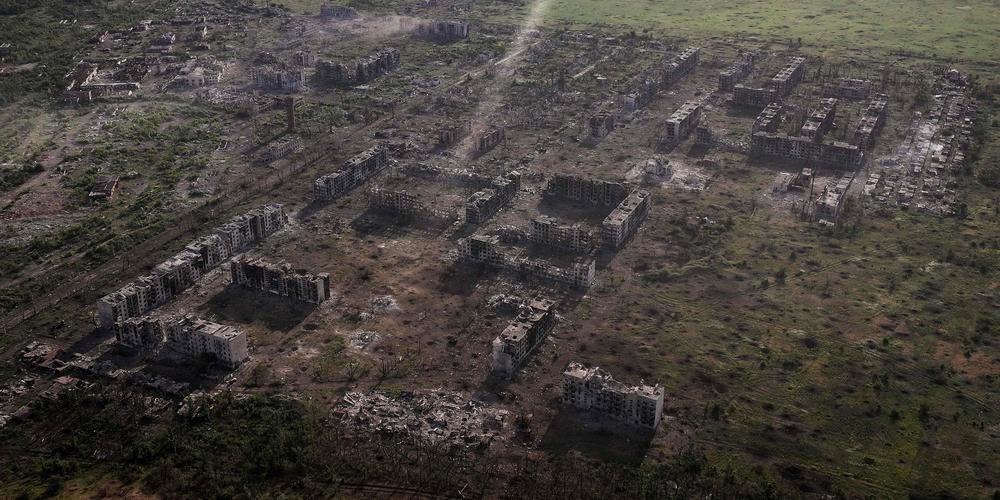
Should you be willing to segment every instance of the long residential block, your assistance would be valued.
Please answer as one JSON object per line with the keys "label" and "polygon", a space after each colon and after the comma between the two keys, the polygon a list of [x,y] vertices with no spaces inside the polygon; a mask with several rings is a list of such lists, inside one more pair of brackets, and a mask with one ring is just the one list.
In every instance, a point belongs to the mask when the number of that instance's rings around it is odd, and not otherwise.
{"label": "long residential block", "polygon": [[147,316],[126,319],[116,330],[116,340],[122,345],[145,352],[155,351],[164,346],[171,348],[193,359],[208,355],[233,369],[249,357],[246,332],[233,327],[195,318],[190,315],[177,316],[165,315],[163,316]]}
{"label": "long residential block", "polygon": [[184,250],[154,267],[148,275],[142,276],[98,300],[96,305],[98,326],[109,328],[127,319],[140,316],[169,301],[192,285],[203,275],[231,256],[241,252],[282,228],[287,222],[287,217],[281,205],[273,204],[257,208],[236,217],[215,229],[213,233],[199,238],[187,245]]}
{"label": "long residential block", "polygon": [[628,386],[617,381],[607,372],[597,367],[588,368],[579,363],[571,362],[563,373],[563,392],[562,399],[565,404],[596,413],[627,424],[655,429],[662,417],[664,395],[662,386],[651,386],[641,382],[636,386]]}
{"label": "long residential block", "polygon": [[668,144],[675,144],[681,141],[685,138],[696,128],[700,121],[702,114],[702,101],[691,101],[685,103],[670,116],[666,122],[665,127],[665,142]]}
{"label": "long residential block", "polygon": [[642,190],[635,190],[618,205],[604,220],[602,224],[602,235],[605,246],[615,250],[621,249],[637,230],[647,216],[650,208],[650,197],[649,192]]}
{"label": "long residential block", "polygon": [[312,274],[294,270],[289,263],[277,264],[271,263],[259,258],[244,258],[231,261],[231,277],[233,283],[253,290],[258,290],[277,295],[315,304],[322,303],[330,297],[330,277],[328,273]]}
{"label": "long residential block", "polygon": [[368,180],[384,169],[388,162],[388,152],[383,146],[375,146],[347,160],[341,170],[320,177],[314,181],[314,196],[315,200],[327,201],[337,199]]}

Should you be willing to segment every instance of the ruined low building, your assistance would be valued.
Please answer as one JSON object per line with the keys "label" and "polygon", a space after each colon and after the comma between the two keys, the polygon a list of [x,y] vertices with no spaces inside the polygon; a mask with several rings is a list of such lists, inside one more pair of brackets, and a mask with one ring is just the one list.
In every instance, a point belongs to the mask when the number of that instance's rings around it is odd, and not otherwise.
{"label": "ruined low building", "polygon": [[556,322],[555,307],[555,302],[547,299],[527,300],[521,307],[517,317],[492,341],[492,365],[493,373],[504,378],[512,378],[517,370],[525,361],[529,355],[544,339],[552,329]]}
{"label": "ruined low building", "polygon": [[843,174],[837,181],[836,184],[826,186],[823,191],[817,198],[814,207],[814,219],[817,221],[824,221],[829,223],[833,223],[837,221],[843,212],[848,193],[854,180],[855,176],[853,172]]}
{"label": "ruined low building", "polygon": [[614,250],[622,249],[625,244],[635,233],[647,216],[650,208],[650,194],[644,190],[635,190],[626,197],[602,222],[602,235],[605,246]]}
{"label": "ruined low building", "polygon": [[477,156],[482,155],[490,151],[505,140],[505,129],[502,127],[497,127],[485,132],[476,138],[476,143],[475,153]]}
{"label": "ruined low building", "polygon": [[88,195],[88,199],[92,202],[104,202],[113,200],[118,188],[119,180],[119,176],[99,176],[95,181]]}
{"label": "ruined low building", "polygon": [[655,429],[662,416],[664,398],[663,389],[660,385],[650,386],[641,381],[638,386],[627,386],[617,381],[607,372],[597,367],[588,368],[579,363],[571,362],[563,373],[562,399],[565,404],[588,411],[631,425]]}
{"label": "ruined low building", "polygon": [[801,128],[800,135],[816,142],[821,141],[825,135],[833,126],[838,102],[836,98],[824,98],[817,109],[814,109]]}
{"label": "ruined low building", "polygon": [[359,19],[361,16],[357,10],[349,6],[337,5],[326,3],[320,6],[320,16],[324,18],[343,20],[350,20]]}
{"label": "ruined low building", "polygon": [[274,90],[286,92],[298,92],[304,90],[306,85],[305,72],[300,68],[292,68],[288,69],[273,65],[257,66],[251,70],[251,80],[255,86],[269,90]]}
{"label": "ruined low building", "polygon": [[608,135],[615,127],[615,115],[607,111],[599,111],[599,112],[591,116],[588,121],[590,138],[602,138]]}
{"label": "ruined low building", "polygon": [[96,306],[96,318],[100,327],[111,328],[127,319],[143,315],[169,301],[196,282],[200,277],[230,256],[241,252],[282,228],[288,221],[281,205],[272,204],[256,208],[231,220],[214,230],[212,234],[200,238],[192,242],[182,251],[154,267],[149,274],[140,277],[98,300]]}
{"label": "ruined low building", "polygon": [[669,117],[665,125],[665,133],[664,142],[669,145],[675,145],[685,138],[696,128],[700,121],[702,114],[702,101],[689,101],[684,104]]}
{"label": "ruined low building", "polygon": [[293,64],[299,67],[304,67],[306,68],[315,66],[317,62],[317,57],[314,52],[308,51],[303,51],[301,50],[296,52],[293,56],[292,60]]}
{"label": "ruined low building", "polygon": [[330,277],[328,273],[313,274],[294,270],[289,263],[276,264],[268,262],[260,258],[244,258],[232,260],[230,267],[232,283],[236,284],[249,289],[262,291],[276,295],[314,304],[319,304],[330,298]]}
{"label": "ruined low building", "polygon": [[381,146],[375,146],[349,159],[339,171],[319,177],[314,182],[314,196],[315,200],[327,201],[336,199],[370,179],[385,168],[388,163],[388,156],[387,149]]}
{"label": "ruined low building", "polygon": [[449,147],[456,144],[471,133],[471,122],[465,121],[461,123],[448,126],[439,132],[439,145],[442,147]]}
{"label": "ruined low building", "polygon": [[619,204],[630,192],[628,186],[618,183],[563,174],[556,174],[547,182],[544,193],[547,196],[561,198],[594,206],[611,206]]}
{"label": "ruined low building", "polygon": [[825,84],[823,90],[824,96],[848,99],[853,100],[863,100],[869,98],[872,88],[872,82],[869,80],[846,78],[839,78],[834,82]]}
{"label": "ruined low building", "polygon": [[166,315],[162,316],[146,316],[139,318],[131,318],[123,322],[116,331],[116,339],[122,345],[144,352],[154,352],[165,346],[194,359],[209,356],[230,368],[236,368],[249,357],[246,333],[239,329],[186,315],[180,316]]}
{"label": "ruined low building", "polygon": [[317,79],[336,85],[359,85],[367,83],[398,68],[400,63],[400,53],[394,48],[386,47],[369,56],[358,59],[350,63],[327,61],[319,61],[316,66],[316,75]]}
{"label": "ruined low building", "polygon": [[764,132],[777,132],[782,120],[783,110],[783,106],[778,103],[770,103],[757,116],[752,126],[751,133]]}
{"label": "ruined low building", "polygon": [[301,141],[296,138],[286,138],[268,144],[261,153],[260,160],[266,163],[270,163],[289,156],[297,152],[301,149]]}
{"label": "ruined low building", "polygon": [[468,38],[469,34],[469,24],[465,22],[449,20],[450,21],[428,21],[420,22],[414,31],[414,35],[419,38],[439,42],[452,42]]}

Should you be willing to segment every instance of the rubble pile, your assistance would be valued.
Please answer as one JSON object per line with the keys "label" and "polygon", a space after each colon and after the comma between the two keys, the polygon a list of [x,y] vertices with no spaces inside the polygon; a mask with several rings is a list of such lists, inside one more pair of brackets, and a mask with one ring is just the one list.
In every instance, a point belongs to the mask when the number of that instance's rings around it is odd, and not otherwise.
{"label": "rubble pile", "polygon": [[486,449],[502,430],[508,411],[490,407],[479,401],[468,399],[462,394],[436,390],[421,393],[405,392],[396,397],[377,392],[352,392],[345,395],[335,412],[348,427],[355,431],[409,436],[458,447]]}

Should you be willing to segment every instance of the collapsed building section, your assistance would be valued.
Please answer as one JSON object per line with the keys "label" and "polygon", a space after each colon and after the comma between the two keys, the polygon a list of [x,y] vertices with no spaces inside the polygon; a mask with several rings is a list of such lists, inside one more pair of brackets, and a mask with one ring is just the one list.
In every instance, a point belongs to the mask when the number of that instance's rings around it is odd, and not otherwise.
{"label": "collapsed building section", "polygon": [[99,299],[97,303],[97,320],[100,327],[109,328],[127,319],[140,316],[167,302],[193,284],[203,275],[231,256],[243,251],[280,229],[287,223],[287,218],[281,205],[273,204],[252,210],[231,220],[218,228],[211,234],[193,241],[181,252],[155,267],[150,274],[141,277],[118,290]]}
{"label": "collapsed building section", "polygon": [[550,247],[577,253],[587,253],[591,247],[592,235],[580,224],[562,225],[557,218],[543,215],[532,220],[529,233],[529,241],[537,245]]}
{"label": "collapsed building section", "polygon": [[845,78],[839,78],[834,82],[825,84],[823,90],[825,97],[832,97],[856,100],[862,100],[867,99],[870,95],[872,87],[872,82],[868,80]]}
{"label": "collapsed building section", "polygon": [[752,126],[752,133],[763,132],[777,132],[781,123],[784,107],[778,103],[770,103],[757,116]]}
{"label": "collapsed building section", "polygon": [[853,168],[859,165],[864,156],[857,146],[841,142],[815,142],[806,137],[790,136],[783,134],[775,134],[764,132],[758,132],[751,135],[750,155],[758,157],[769,157],[814,163],[820,165],[838,168]]}
{"label": "collapsed building section", "polygon": [[555,302],[547,299],[528,300],[521,305],[518,315],[492,342],[492,365],[493,373],[504,378],[512,378],[516,371],[525,361],[530,354],[544,339],[552,329],[556,321],[555,308]]}
{"label": "collapsed building section", "polygon": [[164,347],[177,351],[192,359],[196,359],[209,356],[234,369],[249,357],[246,333],[234,327],[196,318],[190,315],[176,316],[171,315],[155,316],[150,315],[136,318],[130,318],[121,323],[116,332],[116,339],[119,344],[144,352],[155,352]]}
{"label": "collapsed building section", "polygon": [[505,129],[502,127],[496,127],[478,136],[475,143],[476,145],[475,153],[477,156],[482,155],[490,151],[505,140]]}
{"label": "collapsed building section", "polygon": [[664,142],[667,145],[675,145],[685,138],[696,128],[700,121],[702,114],[702,101],[690,101],[683,105],[671,115],[666,122]]}
{"label": "collapsed building section", "polygon": [[616,120],[614,114],[606,110],[602,110],[591,116],[588,121],[589,129],[589,134],[591,138],[598,139],[605,137],[615,128]]}
{"label": "collapsed building section", "polygon": [[620,250],[637,230],[647,216],[650,205],[650,197],[648,192],[644,190],[635,190],[626,197],[604,220],[602,224],[602,234],[605,245],[614,250]]}
{"label": "collapsed building section", "polygon": [[348,64],[326,60],[317,62],[316,75],[318,79],[335,85],[358,85],[367,83],[398,68],[400,61],[399,51],[394,48],[388,47],[382,49],[370,56],[356,60]]}
{"label": "collapsed building section", "polygon": [[271,65],[254,67],[250,72],[251,80],[255,86],[263,89],[287,92],[298,92],[304,90],[306,82],[305,73],[301,68],[293,68],[287,69],[279,66]]}
{"label": "collapsed building section", "polygon": [[414,35],[418,38],[439,42],[452,42],[468,38],[469,34],[469,23],[458,21],[451,21],[427,21],[419,23],[414,31]]}
{"label": "collapsed building section", "polygon": [[834,185],[827,185],[817,199],[815,203],[814,212],[814,219],[818,221],[824,221],[830,223],[836,222],[842,214],[849,191],[855,177],[854,173],[850,172],[841,176]]}
{"label": "collapsed building section", "polygon": [[887,109],[887,96],[883,95],[879,95],[872,100],[862,116],[858,125],[854,133],[854,144],[863,150],[867,150],[874,144],[874,140],[880,132],[886,121]]}
{"label": "collapsed building section", "polygon": [[718,80],[719,84],[719,90],[728,92],[733,90],[735,84],[743,80],[753,72],[755,62],[757,55],[755,52],[743,52],[738,59],[728,68],[720,72]]}
{"label": "collapsed building section", "polygon": [[672,85],[691,72],[697,65],[699,61],[700,51],[700,47],[688,47],[674,58],[673,60],[665,64],[662,72],[663,76],[662,80],[664,85]]}
{"label": "collapsed building section", "polygon": [[340,5],[324,4],[320,6],[320,16],[324,18],[329,18],[341,20],[348,20],[359,19],[361,16],[358,11],[351,7]]}
{"label": "collapsed building section", "polygon": [[644,72],[639,78],[633,90],[625,94],[622,99],[622,112],[631,113],[646,106],[659,91],[675,83],[693,70],[698,65],[700,54],[700,47],[689,47],[669,61],[665,61]]}
{"label": "collapsed building section", "polygon": [[772,103],[781,101],[803,79],[805,72],[805,57],[793,57],[786,66],[767,82],[764,88],[756,88],[738,84],[734,86],[734,93],[733,100],[735,104],[750,107],[764,107]]}
{"label": "collapsed building section", "polygon": [[488,266],[517,273],[525,277],[531,277],[584,289],[589,288],[593,283],[595,272],[595,261],[589,257],[575,258],[570,266],[560,267],[539,259],[533,259],[516,255],[507,255],[501,248],[498,236],[476,235],[461,239],[458,243],[458,257],[464,261]]}
{"label": "collapsed building section", "polygon": [[492,180],[489,188],[478,191],[469,197],[465,204],[466,222],[472,224],[481,224],[497,213],[500,209],[511,201],[520,189],[520,173],[515,171],[503,176],[496,177]]}
{"label": "collapsed building section", "polygon": [[458,216],[451,212],[434,209],[421,202],[419,195],[402,190],[390,190],[379,188],[374,188],[368,191],[368,205],[372,210],[415,219],[433,225],[445,225],[454,222]]}
{"label": "collapsed building section", "polygon": [[638,386],[627,386],[617,381],[607,372],[597,367],[588,368],[579,363],[571,362],[563,373],[563,392],[562,397],[563,403],[585,410],[628,424],[655,429],[661,419],[663,407],[663,387],[658,385],[650,386],[641,381]]}
{"label": "collapsed building section", "polygon": [[314,181],[314,199],[323,201],[327,201],[336,199],[365,182],[384,169],[388,162],[388,156],[386,148],[379,146],[375,146],[358,154],[346,161],[342,169],[334,173],[322,176]]}
{"label": "collapsed building section", "polygon": [[315,304],[319,304],[330,298],[330,277],[328,273],[313,274],[294,270],[289,263],[276,264],[265,261],[260,258],[244,258],[232,260],[230,266],[232,283],[254,290],[258,290],[292,299]]}
{"label": "collapsed building section", "polygon": [[833,126],[835,118],[837,106],[837,98],[826,98],[821,101],[820,106],[811,113],[801,128],[800,135],[808,138],[814,141],[820,141],[824,136]]}
{"label": "collapsed building section", "polygon": [[466,121],[462,123],[449,126],[442,130],[439,135],[439,145],[442,147],[450,147],[460,142],[464,138],[471,134],[471,123]]}

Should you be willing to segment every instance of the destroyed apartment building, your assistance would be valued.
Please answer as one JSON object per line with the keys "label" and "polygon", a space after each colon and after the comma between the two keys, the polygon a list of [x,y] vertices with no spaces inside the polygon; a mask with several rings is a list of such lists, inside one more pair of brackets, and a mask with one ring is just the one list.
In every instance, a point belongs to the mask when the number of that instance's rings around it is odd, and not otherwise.
{"label": "destroyed apartment building", "polygon": [[96,305],[98,325],[103,328],[110,328],[126,319],[142,315],[171,300],[193,284],[203,275],[231,256],[243,251],[285,226],[287,218],[281,205],[273,204],[257,208],[235,218],[215,229],[213,233],[202,237],[192,242],[181,252],[155,267],[148,275],[142,276],[124,286],[120,289],[99,299]]}
{"label": "destroyed apartment building", "polygon": [[439,146],[446,148],[459,143],[463,139],[471,134],[471,122],[463,121],[462,123],[449,126],[441,130],[439,137]]}
{"label": "destroyed apartment building", "polygon": [[505,253],[497,236],[475,234],[458,241],[458,256],[461,261],[511,272],[523,277],[538,279],[543,281],[567,285],[579,289],[586,289],[593,285],[596,269],[595,260],[589,256],[575,257],[569,265],[561,267],[544,260],[525,257],[515,253]]}
{"label": "destroyed apartment building", "polygon": [[844,174],[837,180],[836,184],[826,186],[815,202],[814,211],[814,219],[821,222],[834,223],[838,220],[843,212],[849,191],[854,180],[855,176],[853,172],[849,172]]}
{"label": "destroyed apartment building", "polygon": [[191,315],[149,315],[141,317],[130,318],[121,323],[116,330],[116,339],[119,344],[146,353],[154,353],[165,347],[196,360],[205,356],[211,357],[230,368],[236,368],[249,357],[247,337],[245,332],[234,327],[196,318]]}
{"label": "destroyed apartment building", "polygon": [[688,136],[696,128],[700,121],[702,114],[702,101],[689,101],[684,104],[669,117],[665,124],[665,135],[662,142],[667,146],[675,146]]}
{"label": "destroyed apartment building", "polygon": [[578,223],[569,225],[561,224],[559,220],[554,217],[542,215],[531,221],[528,237],[530,242],[534,244],[562,250],[578,254],[588,254],[593,245],[593,234],[582,225]]}
{"label": "destroyed apartment building", "polygon": [[261,258],[242,257],[231,261],[230,266],[232,283],[248,289],[262,291],[272,294],[314,304],[319,304],[330,298],[330,277],[328,273],[313,274],[296,270],[289,263],[275,264],[266,261]]}
{"label": "destroyed apartment building", "polygon": [[253,85],[262,89],[286,92],[299,92],[304,90],[306,86],[305,72],[300,68],[285,68],[279,65],[266,65],[253,68],[250,74]]}
{"label": "destroyed apartment building", "polygon": [[652,429],[656,428],[662,416],[664,400],[663,387],[658,385],[651,386],[641,382],[636,386],[628,386],[617,381],[607,372],[597,367],[588,368],[579,363],[571,362],[563,373],[562,399],[565,404],[628,424]]}
{"label": "destroyed apartment building", "polygon": [[616,206],[603,221],[601,235],[605,247],[614,250],[620,250],[635,233],[648,214],[650,206],[650,197],[648,192],[643,190],[632,190],[624,184],[561,174],[557,174],[548,181],[544,192],[545,196],[563,199],[592,206]]}
{"label": "destroyed apartment building", "polygon": [[887,96],[883,95],[877,95],[869,104],[862,116],[854,133],[853,140],[854,144],[859,148],[863,150],[869,150],[873,145],[875,140],[885,123],[887,114]]}
{"label": "destroyed apartment building", "polygon": [[445,43],[458,41],[468,38],[469,34],[469,24],[465,22],[449,20],[450,21],[423,21],[419,23],[414,30],[414,34],[417,38]]}
{"label": "destroyed apartment building", "polygon": [[388,47],[382,49],[371,55],[354,61],[350,63],[335,62],[326,60],[318,62],[316,66],[316,79],[335,85],[361,85],[372,81],[398,68],[400,63],[400,53],[394,48]]}
{"label": "destroyed apartment building", "polygon": [[837,98],[825,98],[821,100],[819,107],[812,112],[803,125],[800,130],[800,135],[817,142],[822,140],[826,133],[833,127],[838,103]]}
{"label": "destroyed apartment building", "polygon": [[720,91],[729,92],[733,91],[735,84],[745,79],[753,72],[755,63],[757,56],[757,52],[747,51],[740,54],[738,59],[728,68],[720,72],[718,79],[718,86]]}
{"label": "destroyed apartment building", "polygon": [[334,173],[322,176],[314,181],[314,200],[327,201],[337,199],[370,179],[383,170],[389,162],[387,149],[382,146],[378,145],[362,152],[347,160],[342,169]]}
{"label": "destroyed apartment building", "polygon": [[603,109],[591,116],[588,121],[589,129],[589,137],[593,139],[599,139],[605,137],[615,128],[616,123],[615,114]]}
{"label": "destroyed apartment building", "polygon": [[648,192],[643,190],[634,190],[602,221],[602,236],[606,246],[614,250],[620,250],[636,232],[647,216],[650,206],[650,196]]}
{"label": "destroyed apartment building", "polygon": [[775,102],[779,102],[790,93],[793,88],[805,77],[805,57],[793,57],[786,66],[767,82],[761,89],[740,84],[735,85],[733,89],[733,100],[736,105],[761,108]]}
{"label": "destroyed apartment building", "polygon": [[839,78],[834,82],[825,84],[823,88],[824,97],[833,97],[859,101],[868,99],[872,90],[872,82],[869,80],[846,78]]}
{"label": "destroyed apartment building", "polygon": [[781,124],[782,120],[784,107],[779,103],[770,103],[756,117],[751,129],[751,133],[764,132],[777,132]]}
{"label": "destroyed apartment building", "polygon": [[480,156],[490,151],[505,140],[505,131],[504,127],[496,127],[487,131],[476,137],[475,147],[475,155]]}
{"label": "destroyed apartment building", "polygon": [[454,212],[435,209],[422,202],[419,195],[405,190],[391,190],[376,187],[368,190],[368,207],[374,211],[409,218],[434,226],[441,226],[453,223],[459,217]]}
{"label": "destroyed apartment building", "polygon": [[361,16],[357,10],[348,6],[328,4],[328,3],[320,6],[320,16],[324,18],[330,18],[340,20],[352,20],[361,18]]}
{"label": "destroyed apartment building", "polygon": [[66,86],[62,97],[64,102],[79,103],[87,103],[98,97],[129,96],[140,90],[141,86],[138,81],[102,81],[98,80],[99,70],[99,65],[95,63],[86,61],[79,61],[70,72],[65,75]]}
{"label": "destroyed apartment building", "polygon": [[750,144],[750,156],[778,158],[784,160],[810,162],[818,165],[851,170],[861,164],[864,158],[863,151],[854,145],[837,141],[823,141],[824,134],[834,125],[837,103],[836,98],[824,98],[819,108],[812,113],[801,128],[798,136],[762,131],[757,131],[752,134]]}
{"label": "destroyed apartment building", "polygon": [[537,348],[553,328],[556,322],[555,307],[555,302],[548,299],[535,299],[526,301],[521,305],[517,317],[492,341],[492,369],[494,374],[503,378],[510,379],[523,364],[531,353]]}
{"label": "destroyed apartment building", "polygon": [[521,176],[519,172],[514,171],[502,176],[495,177],[491,180],[490,187],[473,193],[465,203],[465,218],[467,224],[481,224],[493,217],[501,208],[511,202],[520,189],[521,183]]}
{"label": "destroyed apartment building", "polygon": [[623,113],[631,113],[647,106],[656,94],[679,81],[696,67],[699,61],[700,53],[700,47],[689,47],[672,59],[655,65],[650,69],[642,72],[638,79],[633,91],[625,93],[622,99],[622,104],[621,108]]}

